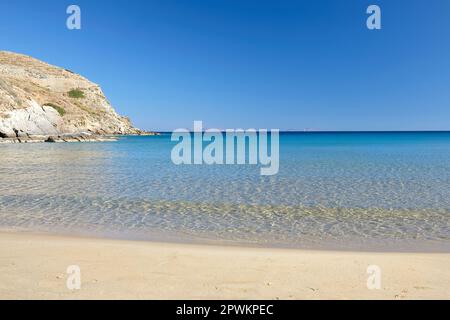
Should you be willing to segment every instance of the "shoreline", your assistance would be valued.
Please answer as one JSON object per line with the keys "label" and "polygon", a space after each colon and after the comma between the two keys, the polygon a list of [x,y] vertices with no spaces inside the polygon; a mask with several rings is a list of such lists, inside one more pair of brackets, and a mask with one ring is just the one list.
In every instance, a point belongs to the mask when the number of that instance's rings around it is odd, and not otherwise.
{"label": "shoreline", "polygon": [[31,135],[12,137],[8,137],[0,138],[0,144],[13,144],[20,143],[18,144],[29,143],[62,143],[85,142],[110,142],[119,140],[117,137],[110,135],[102,135],[83,133],[78,134],[70,134],[48,135]]}
{"label": "shoreline", "polygon": [[450,254],[450,249],[441,243],[436,243],[432,242],[426,243],[420,241],[416,244],[412,242],[394,242],[388,246],[385,243],[384,246],[365,243],[358,246],[349,246],[349,244],[340,243],[339,245],[330,240],[320,243],[306,242],[302,245],[289,245],[285,243],[276,243],[270,242],[264,243],[239,240],[204,238],[206,237],[195,237],[177,233],[170,233],[152,230],[152,236],[143,236],[127,233],[89,232],[69,231],[65,229],[57,230],[31,229],[24,227],[12,227],[0,226],[0,234],[4,233],[8,234],[12,233],[38,235],[53,237],[71,238],[114,241],[118,241],[159,244],[186,245],[213,247],[224,247],[254,249],[304,251],[325,252],[379,253],[404,254]]}
{"label": "shoreline", "polygon": [[[187,244],[105,239],[32,233],[33,232],[0,231],[0,298],[5,299],[450,299],[450,253],[413,253],[326,251],[295,249],[257,248],[249,247]],[[66,268],[71,265],[80,265],[82,285],[80,290],[71,291],[66,288]],[[367,268],[371,265],[378,265],[382,273],[381,290],[371,290],[367,289]]]}
{"label": "shoreline", "polygon": [[120,137],[133,136],[157,136],[161,135],[157,132],[143,132],[139,134],[104,134],[78,133],[71,133],[52,135],[28,135],[13,137],[0,137],[0,144],[33,143],[62,143],[85,142],[112,142],[117,141]]}

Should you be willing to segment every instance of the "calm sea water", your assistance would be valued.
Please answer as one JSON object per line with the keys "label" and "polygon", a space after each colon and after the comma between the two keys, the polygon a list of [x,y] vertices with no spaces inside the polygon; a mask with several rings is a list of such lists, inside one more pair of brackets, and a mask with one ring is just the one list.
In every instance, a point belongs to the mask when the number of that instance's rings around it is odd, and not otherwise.
{"label": "calm sea water", "polygon": [[379,250],[427,250],[450,251],[450,133],[285,133],[280,136],[280,174],[273,176],[261,176],[258,166],[240,165],[206,166],[177,166],[171,163],[170,155],[173,145],[168,134],[158,137],[123,137],[118,142],[92,143],[0,145],[0,227],[4,228],[138,239],[313,248]]}

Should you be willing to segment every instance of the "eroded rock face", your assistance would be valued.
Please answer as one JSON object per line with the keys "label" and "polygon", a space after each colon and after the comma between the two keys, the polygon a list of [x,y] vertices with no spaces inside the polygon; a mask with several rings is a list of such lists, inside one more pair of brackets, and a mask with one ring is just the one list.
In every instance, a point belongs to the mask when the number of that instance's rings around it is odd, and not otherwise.
{"label": "eroded rock face", "polygon": [[24,55],[8,52],[0,51],[0,138],[16,138],[34,136],[56,136],[64,134],[75,134],[86,132],[99,135],[118,134],[138,134],[143,133],[138,129],[133,127],[128,118],[118,115],[105,97],[100,87],[81,76],[70,71],[56,67]]}
{"label": "eroded rock face", "polygon": [[43,135],[58,134],[58,129],[64,126],[63,120],[56,110],[51,107],[45,106],[40,106],[36,101],[32,100],[27,102],[30,106],[23,109],[20,109],[4,112],[0,121],[0,132],[6,137],[23,137],[33,135]]}

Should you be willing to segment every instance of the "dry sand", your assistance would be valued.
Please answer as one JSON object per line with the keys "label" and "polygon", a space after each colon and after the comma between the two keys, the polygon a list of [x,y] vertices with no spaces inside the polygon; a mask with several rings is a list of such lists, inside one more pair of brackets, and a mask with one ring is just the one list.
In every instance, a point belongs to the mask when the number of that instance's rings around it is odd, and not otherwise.
{"label": "dry sand", "polygon": [[[12,232],[0,232],[0,298],[5,299],[410,299],[425,298],[450,299],[450,254],[418,253],[371,253],[314,251],[189,245],[82,238]],[[81,270],[81,289],[72,291],[66,287],[67,276],[66,271],[69,265],[78,265]],[[381,269],[381,290],[371,290],[367,289],[367,269],[368,265],[378,265]]]}

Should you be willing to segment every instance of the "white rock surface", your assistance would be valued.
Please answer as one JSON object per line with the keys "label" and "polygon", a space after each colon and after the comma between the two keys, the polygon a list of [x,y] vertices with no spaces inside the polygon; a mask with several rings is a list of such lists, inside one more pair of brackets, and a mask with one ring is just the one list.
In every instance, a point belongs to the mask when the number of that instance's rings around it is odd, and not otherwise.
{"label": "white rock surface", "polygon": [[15,136],[20,137],[32,135],[55,135],[59,133],[57,128],[62,126],[64,120],[54,108],[46,106],[41,106],[34,100],[27,101],[30,106],[24,109],[14,110],[5,112],[0,120],[0,131],[11,137]]}

